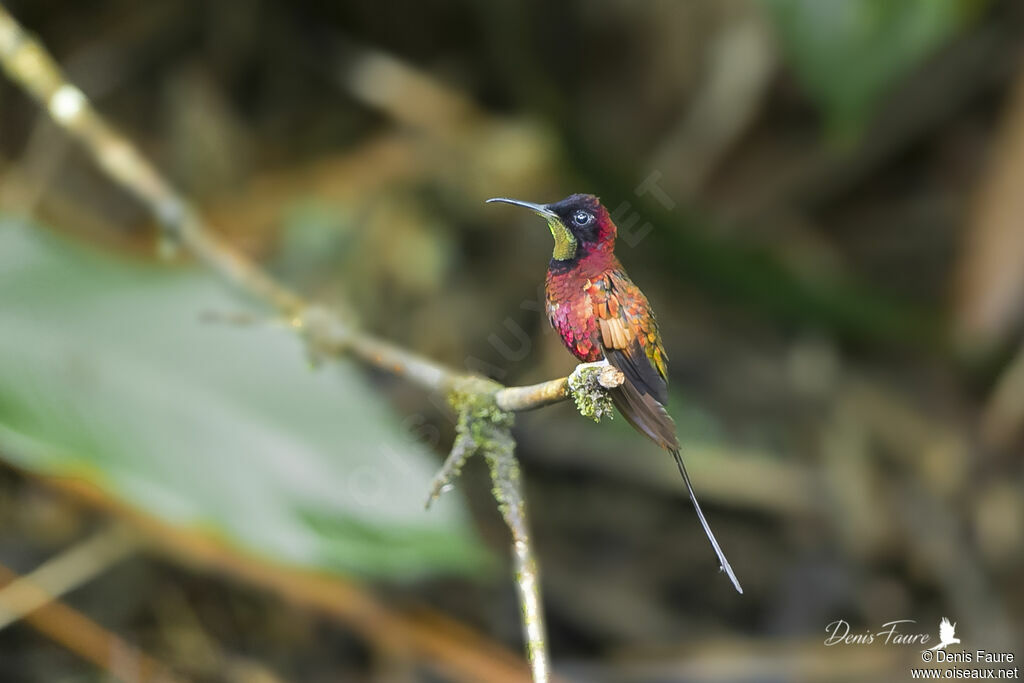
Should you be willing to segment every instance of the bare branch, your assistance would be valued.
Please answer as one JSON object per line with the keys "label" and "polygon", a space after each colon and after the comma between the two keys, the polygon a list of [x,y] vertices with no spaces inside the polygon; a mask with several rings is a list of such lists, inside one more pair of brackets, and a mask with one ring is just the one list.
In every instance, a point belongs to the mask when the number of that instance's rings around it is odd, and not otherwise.
{"label": "bare branch", "polygon": [[501,388],[496,394],[496,404],[503,410],[515,412],[542,407],[573,397],[582,415],[589,417],[601,417],[604,413],[595,416],[593,409],[589,409],[588,404],[593,404],[597,394],[607,396],[606,391],[620,386],[624,381],[624,376],[621,371],[602,362],[595,363],[580,364],[570,376],[529,386]]}
{"label": "bare branch", "polygon": [[[55,122],[86,147],[95,161],[112,179],[147,205],[164,227],[169,238],[177,241],[236,288],[275,309],[306,337],[316,355],[333,356],[351,355],[366,363],[408,379],[427,390],[449,392],[458,380],[471,377],[353,328],[338,313],[309,302],[267,274],[261,268],[208,229],[200,214],[176,191],[121,133],[106,122],[79,89],[69,83],[49,53],[0,5],[0,63],[5,73],[43,106]],[[543,406],[571,397],[565,386],[569,378],[562,378],[531,387],[504,388],[499,402],[505,409],[519,411]]]}
{"label": "bare branch", "polygon": [[491,472],[494,495],[499,504],[499,509],[513,536],[513,556],[516,584],[519,596],[528,657],[534,681],[538,683],[547,683],[550,679],[549,655],[541,599],[539,569],[534,552],[528,521],[519,464],[514,454],[515,442],[508,430],[512,414],[508,413],[509,417],[508,426],[494,428],[489,447],[484,452]]}
{"label": "bare branch", "polygon": [[164,227],[166,238],[184,247],[233,286],[278,311],[306,340],[315,357],[353,356],[363,362],[402,377],[424,389],[449,393],[465,421],[463,441],[459,441],[435,484],[437,494],[445,486],[471,452],[482,451],[490,465],[496,499],[513,537],[513,552],[529,657],[536,682],[550,680],[536,562],[528,529],[519,470],[510,429],[513,412],[540,407],[573,397],[582,414],[598,420],[608,410],[606,390],[620,385],[624,379],[619,371],[596,364],[582,364],[572,376],[527,387],[504,387],[486,379],[453,370],[353,328],[341,314],[308,302],[275,279],[207,228],[201,216],[146,159],[128,139],[99,115],[81,90],[69,82],[45,47],[29,33],[0,5],[0,65],[9,76],[44,107],[55,122],[81,143],[108,176],[143,202]]}

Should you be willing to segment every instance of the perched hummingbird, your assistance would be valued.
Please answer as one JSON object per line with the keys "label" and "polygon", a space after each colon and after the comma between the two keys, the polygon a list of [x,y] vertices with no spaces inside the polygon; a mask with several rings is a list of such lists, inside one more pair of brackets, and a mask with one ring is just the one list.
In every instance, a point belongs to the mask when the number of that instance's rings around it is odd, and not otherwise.
{"label": "perched hummingbird", "polygon": [[706,520],[695,495],[681,456],[674,423],[664,407],[667,400],[667,358],[653,313],[646,297],[631,280],[614,254],[617,229],[608,212],[595,195],[575,194],[557,202],[544,205],[505,198],[494,198],[486,201],[507,203],[527,208],[544,218],[554,239],[554,247],[546,278],[546,308],[549,320],[570,352],[585,363],[605,360],[624,374],[626,382],[610,392],[617,409],[636,429],[673,454],[699,519],[720,563],[738,592],[742,593],[742,588]]}

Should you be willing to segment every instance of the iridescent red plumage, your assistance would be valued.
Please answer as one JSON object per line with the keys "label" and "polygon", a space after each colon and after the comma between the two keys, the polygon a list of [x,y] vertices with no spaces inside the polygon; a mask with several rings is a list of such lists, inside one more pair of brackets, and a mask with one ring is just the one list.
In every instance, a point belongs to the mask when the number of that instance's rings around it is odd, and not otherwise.
{"label": "iridescent red plumage", "polygon": [[569,263],[553,260],[548,270],[545,288],[549,320],[569,351],[581,361],[595,362],[606,358],[626,374],[627,384],[612,395],[621,414],[639,430],[663,447],[678,448],[673,422],[663,407],[667,397],[667,359],[653,313],[646,297],[630,279],[614,254],[616,227],[605,209],[595,200],[591,206],[597,223],[594,240],[579,243],[577,256]]}
{"label": "iridescent red plumage", "polygon": [[630,279],[616,258],[601,256],[570,270],[549,270],[546,279],[547,312],[551,323],[569,350],[581,361],[594,362],[604,357],[599,320],[620,320],[627,333],[627,341],[635,340],[644,351],[649,362],[665,377],[667,360],[656,323],[647,300],[642,292]]}

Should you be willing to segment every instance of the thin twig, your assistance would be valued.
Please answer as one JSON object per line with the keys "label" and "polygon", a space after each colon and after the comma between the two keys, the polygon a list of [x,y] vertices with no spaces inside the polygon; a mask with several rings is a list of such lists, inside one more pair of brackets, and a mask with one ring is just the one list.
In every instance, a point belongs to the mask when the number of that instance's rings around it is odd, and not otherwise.
{"label": "thin twig", "polygon": [[[573,396],[584,413],[598,418],[604,409],[603,390],[596,395],[574,390],[568,377],[528,387],[509,388],[449,369],[420,356],[354,329],[340,314],[310,303],[272,277],[208,229],[200,215],[147,160],[128,139],[99,115],[82,92],[68,81],[44,46],[29,33],[0,5],[0,67],[45,108],[53,120],[79,141],[108,176],[143,202],[164,226],[166,237],[183,246],[232,285],[277,310],[304,336],[315,356],[338,357],[348,355],[402,377],[426,389],[448,393],[477,381],[478,398],[504,413],[544,406]],[[536,681],[548,680],[548,661],[542,623],[537,569],[526,524],[525,506],[512,438],[504,427],[491,436],[495,447],[482,449],[490,462],[495,494],[513,536],[518,589],[523,603],[524,629]],[[595,382],[603,387],[621,384],[622,378],[601,370]],[[594,374],[587,374],[584,384],[594,387]]]}
{"label": "thin twig", "polygon": [[[23,620],[41,633],[73,653],[99,667],[116,679],[129,683],[135,681],[157,681],[171,683],[180,679],[173,675],[165,665],[73,608],[52,598],[61,592],[61,586],[46,585],[47,577],[36,574],[23,578],[5,566],[0,565],[0,583],[7,583],[0,595],[12,596],[8,589],[22,595],[13,602],[37,602],[41,599],[45,604],[23,614]],[[77,554],[85,547],[95,551],[97,542],[105,547],[109,540],[106,531],[98,537],[94,537],[67,552]],[[107,554],[106,559],[116,561],[116,555]],[[71,589],[66,584],[63,589]]]}
{"label": "thin twig", "polygon": [[445,461],[433,480],[425,507],[429,508],[441,495],[450,489],[452,480],[458,477],[465,462],[473,453],[476,447],[469,435],[459,431],[457,435],[452,448]]}
{"label": "thin twig", "polygon": [[44,605],[87,582],[137,550],[138,544],[134,537],[122,528],[116,526],[104,530],[51,559],[29,574],[23,576],[0,589],[0,630]]}

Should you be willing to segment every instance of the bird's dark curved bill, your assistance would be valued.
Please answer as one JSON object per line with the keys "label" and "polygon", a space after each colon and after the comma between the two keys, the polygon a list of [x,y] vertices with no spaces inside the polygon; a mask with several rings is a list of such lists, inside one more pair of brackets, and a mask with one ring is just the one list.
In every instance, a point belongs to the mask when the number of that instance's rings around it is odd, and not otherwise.
{"label": "bird's dark curved bill", "polygon": [[486,203],[503,203],[523,207],[531,210],[539,215],[547,217],[557,217],[546,205],[544,205],[508,198],[497,197],[486,200]]}

